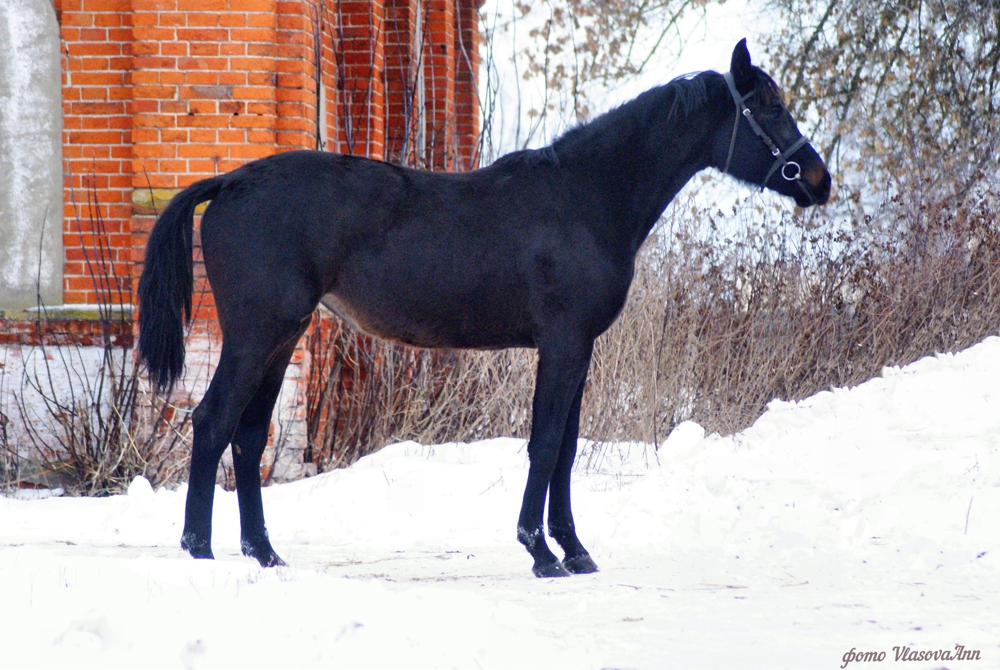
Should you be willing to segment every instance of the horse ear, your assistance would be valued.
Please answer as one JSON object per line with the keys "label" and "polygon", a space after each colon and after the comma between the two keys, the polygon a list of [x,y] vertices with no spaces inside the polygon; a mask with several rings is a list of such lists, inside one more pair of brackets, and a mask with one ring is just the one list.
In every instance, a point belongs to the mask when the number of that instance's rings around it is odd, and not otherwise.
{"label": "horse ear", "polygon": [[746,45],[746,38],[739,41],[733,51],[731,59],[730,71],[738,90],[744,94],[750,91],[754,86],[754,81],[750,56],[749,52]]}

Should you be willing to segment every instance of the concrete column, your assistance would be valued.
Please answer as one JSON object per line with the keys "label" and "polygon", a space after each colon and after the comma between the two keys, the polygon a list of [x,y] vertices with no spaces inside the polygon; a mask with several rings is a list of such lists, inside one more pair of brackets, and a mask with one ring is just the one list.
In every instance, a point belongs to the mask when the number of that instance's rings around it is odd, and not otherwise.
{"label": "concrete column", "polygon": [[0,311],[19,312],[36,306],[38,293],[46,306],[62,305],[63,242],[62,133],[62,114],[59,28],[51,0],[3,0],[0,4]]}

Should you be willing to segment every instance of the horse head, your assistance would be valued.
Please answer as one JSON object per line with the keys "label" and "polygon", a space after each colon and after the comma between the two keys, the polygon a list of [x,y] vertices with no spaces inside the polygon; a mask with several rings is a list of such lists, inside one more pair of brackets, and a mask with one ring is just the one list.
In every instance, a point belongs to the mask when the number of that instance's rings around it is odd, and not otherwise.
{"label": "horse head", "polygon": [[744,38],[736,46],[732,54],[730,72],[724,75],[732,100],[732,121],[721,125],[714,142],[713,156],[716,167],[741,180],[793,198],[800,207],[825,204],[830,197],[831,177],[822,159],[801,132],[785,105],[781,91],[772,78],[752,63]]}

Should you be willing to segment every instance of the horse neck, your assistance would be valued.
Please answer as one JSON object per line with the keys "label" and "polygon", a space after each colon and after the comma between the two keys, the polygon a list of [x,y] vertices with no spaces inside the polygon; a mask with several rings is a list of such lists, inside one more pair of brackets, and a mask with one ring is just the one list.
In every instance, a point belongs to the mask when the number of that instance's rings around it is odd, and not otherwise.
{"label": "horse neck", "polygon": [[615,239],[629,251],[635,253],[672,199],[696,173],[712,164],[712,139],[723,122],[731,123],[731,105],[726,105],[724,80],[716,73],[704,73],[698,76],[706,77],[706,101],[686,114],[679,104],[674,115],[669,114],[677,92],[668,87],[648,92],[650,99],[638,99],[611,113],[615,116],[606,120],[606,126],[574,146],[559,149],[559,160],[564,165],[574,165],[585,177],[588,187],[597,191],[604,204],[602,211],[610,210]]}

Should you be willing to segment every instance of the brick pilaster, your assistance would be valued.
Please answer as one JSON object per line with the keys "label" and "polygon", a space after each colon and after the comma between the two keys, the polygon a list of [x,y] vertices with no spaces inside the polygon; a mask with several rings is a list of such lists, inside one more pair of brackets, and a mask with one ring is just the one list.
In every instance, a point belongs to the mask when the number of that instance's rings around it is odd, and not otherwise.
{"label": "brick pilaster", "polygon": [[424,0],[426,4],[424,24],[425,38],[423,58],[426,95],[425,111],[426,117],[426,148],[425,165],[431,169],[453,169],[457,152],[455,105],[456,58],[455,39],[456,0]]}
{"label": "brick pilaster", "polygon": [[481,3],[477,0],[457,0],[456,13],[455,44],[456,60],[455,105],[457,144],[458,153],[454,169],[465,170],[478,167],[480,156],[480,104],[477,85],[480,62],[479,45],[480,39],[478,7]]}
{"label": "brick pilaster", "polygon": [[276,139],[279,151],[297,149],[317,149],[317,62],[315,50],[321,10],[320,3],[307,0],[277,2],[277,53],[275,86],[276,110]]}
{"label": "brick pilaster", "polygon": [[339,2],[332,26],[337,83],[337,134],[331,138],[330,148],[334,151],[383,159],[385,155],[385,8],[383,0],[353,1]]}
{"label": "brick pilaster", "polygon": [[59,10],[63,78],[64,234],[64,303],[85,304],[130,302],[130,239],[129,230],[131,171],[131,14],[127,11],[131,0],[61,0]]}
{"label": "brick pilaster", "polygon": [[397,164],[418,165],[422,159],[417,153],[418,120],[424,118],[415,107],[418,103],[417,89],[423,85],[418,79],[422,70],[419,44],[422,26],[418,0],[390,0],[386,7],[386,42],[385,46],[386,82],[386,160]]}

